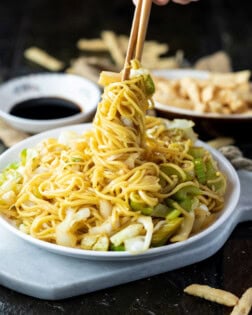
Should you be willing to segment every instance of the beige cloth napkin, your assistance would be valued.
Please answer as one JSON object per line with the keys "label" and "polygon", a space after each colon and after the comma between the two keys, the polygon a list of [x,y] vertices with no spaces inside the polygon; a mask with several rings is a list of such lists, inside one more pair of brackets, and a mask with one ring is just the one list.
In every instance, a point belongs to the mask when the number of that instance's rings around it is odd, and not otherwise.
{"label": "beige cloth napkin", "polygon": [[6,147],[10,147],[16,143],[21,141],[30,136],[28,135],[30,134],[15,129],[0,119],[0,138]]}

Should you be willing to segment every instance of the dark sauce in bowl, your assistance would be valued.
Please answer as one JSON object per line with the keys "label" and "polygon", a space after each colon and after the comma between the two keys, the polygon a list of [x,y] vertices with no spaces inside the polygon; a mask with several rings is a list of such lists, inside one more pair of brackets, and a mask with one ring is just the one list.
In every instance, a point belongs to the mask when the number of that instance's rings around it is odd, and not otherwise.
{"label": "dark sauce in bowl", "polygon": [[55,97],[42,97],[40,98],[36,98],[23,101],[16,104],[11,108],[10,113],[11,115],[16,116],[22,118],[40,120],[46,120],[64,118],[78,114],[81,112],[81,108],[76,104],[68,100]]}

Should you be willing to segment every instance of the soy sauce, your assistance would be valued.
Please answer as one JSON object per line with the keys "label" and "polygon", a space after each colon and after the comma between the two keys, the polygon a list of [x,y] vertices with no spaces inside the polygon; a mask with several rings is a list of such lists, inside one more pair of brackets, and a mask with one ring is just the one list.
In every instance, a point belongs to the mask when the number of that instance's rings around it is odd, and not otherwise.
{"label": "soy sauce", "polygon": [[36,98],[23,101],[18,103],[14,105],[10,111],[10,114],[18,117],[39,120],[46,120],[63,118],[78,114],[82,111],[79,106],[71,101],[55,97],[44,97],[40,98]]}

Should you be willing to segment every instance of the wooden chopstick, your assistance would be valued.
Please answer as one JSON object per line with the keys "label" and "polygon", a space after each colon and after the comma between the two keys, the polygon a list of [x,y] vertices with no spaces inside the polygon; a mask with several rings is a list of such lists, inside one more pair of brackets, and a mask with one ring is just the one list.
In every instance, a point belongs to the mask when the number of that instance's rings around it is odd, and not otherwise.
{"label": "wooden chopstick", "polygon": [[138,31],[141,13],[142,5],[142,0],[138,0],[135,10],[131,30],[126,57],[123,71],[122,80],[126,80],[128,78],[130,70],[130,61],[133,57],[133,55],[135,51],[136,42],[138,35]]}
{"label": "wooden chopstick", "polygon": [[148,25],[150,13],[151,10],[152,0],[144,0],[141,12],[139,28],[138,29],[138,34],[136,46],[135,58],[140,61],[142,56],[143,48],[146,35]]}
{"label": "wooden chopstick", "polygon": [[136,59],[141,60],[143,47],[150,14],[152,0],[138,0],[134,15],[130,36],[129,41],[126,57],[122,76],[122,80],[128,79],[130,71],[130,62],[133,58],[134,54]]}

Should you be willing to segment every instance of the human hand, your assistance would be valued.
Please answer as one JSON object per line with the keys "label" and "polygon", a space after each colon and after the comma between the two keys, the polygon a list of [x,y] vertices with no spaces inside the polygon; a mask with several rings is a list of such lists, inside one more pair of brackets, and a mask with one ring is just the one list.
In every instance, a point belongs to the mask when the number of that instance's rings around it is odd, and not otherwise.
{"label": "human hand", "polygon": [[[158,5],[165,5],[169,2],[171,1],[169,0],[153,0],[153,4],[154,3]],[[172,0],[173,2],[181,4],[187,4],[194,1],[199,1],[197,0]],[[133,0],[133,1],[136,5],[137,1],[137,0]]]}
{"label": "human hand", "polygon": [[[181,4],[187,4],[193,1],[198,1],[196,0],[172,0],[173,2]],[[153,2],[159,5],[164,5],[168,3],[169,2],[171,1],[169,0],[153,0]]]}

